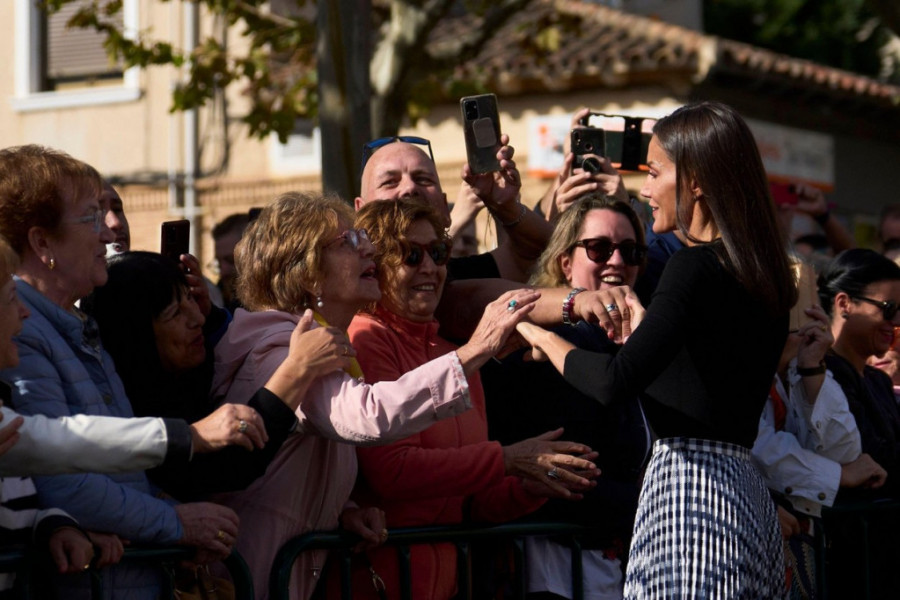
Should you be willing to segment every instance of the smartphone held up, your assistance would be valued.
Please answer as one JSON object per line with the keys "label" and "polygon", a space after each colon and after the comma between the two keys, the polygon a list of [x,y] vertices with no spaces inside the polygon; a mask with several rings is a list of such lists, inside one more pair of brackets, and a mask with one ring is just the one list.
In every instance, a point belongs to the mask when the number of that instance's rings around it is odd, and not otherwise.
{"label": "smartphone held up", "polygon": [[618,169],[629,171],[646,170],[647,153],[655,119],[591,112],[579,120],[579,126],[571,130],[571,149],[575,158],[573,168],[581,168],[592,173],[600,172],[600,162],[590,155],[608,158],[611,164]]}
{"label": "smartphone held up", "polygon": [[468,163],[473,173],[480,174],[501,170],[497,155],[501,147],[500,138],[501,134],[496,96],[491,93],[460,98],[460,106],[462,115]]}
{"label": "smartphone held up", "polygon": [[190,220],[184,220],[168,221],[161,224],[161,238],[160,253],[165,256],[169,257],[177,263],[180,262],[180,255],[189,253],[190,237]]}

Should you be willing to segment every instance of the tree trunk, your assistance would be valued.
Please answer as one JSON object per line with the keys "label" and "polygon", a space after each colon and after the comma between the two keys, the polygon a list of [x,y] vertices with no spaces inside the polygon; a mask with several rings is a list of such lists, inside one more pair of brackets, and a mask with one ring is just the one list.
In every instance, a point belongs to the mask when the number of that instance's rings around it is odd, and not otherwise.
{"label": "tree trunk", "polygon": [[319,122],[321,137],[323,190],[336,193],[349,203],[358,195],[360,176],[359,171],[363,145],[370,139],[370,134],[369,31],[371,27],[371,0],[320,0],[317,4],[318,35],[317,44],[317,61],[319,101]]}

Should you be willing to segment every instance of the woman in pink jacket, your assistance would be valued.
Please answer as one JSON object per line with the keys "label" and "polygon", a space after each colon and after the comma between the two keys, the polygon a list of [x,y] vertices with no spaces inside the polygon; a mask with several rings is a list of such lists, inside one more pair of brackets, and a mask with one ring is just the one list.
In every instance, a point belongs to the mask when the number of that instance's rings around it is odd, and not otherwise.
{"label": "woman in pink jacket", "polygon": [[[348,205],[335,197],[290,192],[279,197],[249,226],[235,252],[238,271],[237,293],[246,310],[238,309],[226,334],[217,346],[213,395],[225,402],[243,402],[272,374],[288,352],[291,333],[302,313],[312,308],[323,341],[343,340],[337,347],[346,358],[346,369],[318,379],[309,389],[296,412],[300,424],[283,445],[265,473],[246,490],[216,497],[239,513],[242,525],[236,546],[252,570],[256,599],[267,600],[269,574],[276,552],[287,540],[307,531],[335,529],[340,523],[375,545],[387,537],[381,510],[344,510],[356,477],[357,467],[354,445],[378,444],[406,437],[430,426],[442,418],[456,416],[472,406],[466,376],[474,372],[503,345],[513,328],[530,310],[538,294],[527,289],[508,293],[488,308],[471,342],[455,351],[448,351],[394,382],[367,385],[344,333],[356,311],[381,298],[373,258],[375,250],[365,231],[352,228],[353,214]],[[325,552],[308,552],[295,563],[290,598],[300,600],[311,596],[325,559]],[[514,302],[518,310],[507,311],[508,303]]]}
{"label": "woman in pink jacket", "polygon": [[[504,447],[488,440],[483,390],[477,371],[467,375],[473,410],[432,425],[423,431],[386,446],[357,449],[361,476],[353,498],[360,504],[384,509],[388,528],[476,522],[500,522],[517,518],[536,510],[549,494],[573,495],[563,484],[585,490],[591,482],[561,467],[594,469],[594,465],[576,456],[590,453],[590,448],[581,444],[553,440],[561,434],[560,430]],[[457,347],[439,336],[434,312],[441,297],[451,245],[434,210],[423,204],[406,200],[368,203],[357,215],[356,227],[367,230],[377,249],[375,256],[382,297],[370,313],[356,315],[348,332],[368,381],[391,381]],[[448,599],[456,592],[456,550],[452,544],[430,544],[411,547],[412,598]],[[366,552],[373,568],[384,580],[388,598],[400,598],[396,549],[381,547]],[[357,560],[353,583],[353,598],[377,598],[365,561]],[[520,307],[514,302],[508,302],[506,312],[514,313]]]}

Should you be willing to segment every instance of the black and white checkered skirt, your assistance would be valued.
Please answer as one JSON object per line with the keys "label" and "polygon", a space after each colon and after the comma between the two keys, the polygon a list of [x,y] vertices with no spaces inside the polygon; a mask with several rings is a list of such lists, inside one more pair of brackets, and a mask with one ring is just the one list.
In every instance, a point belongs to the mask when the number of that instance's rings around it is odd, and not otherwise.
{"label": "black and white checkered skirt", "polygon": [[785,575],[781,535],[773,503],[762,478],[750,461],[749,449],[728,443],[688,438],[670,438],[657,441],[642,487],[626,576],[625,599],[769,599],[785,597]]}

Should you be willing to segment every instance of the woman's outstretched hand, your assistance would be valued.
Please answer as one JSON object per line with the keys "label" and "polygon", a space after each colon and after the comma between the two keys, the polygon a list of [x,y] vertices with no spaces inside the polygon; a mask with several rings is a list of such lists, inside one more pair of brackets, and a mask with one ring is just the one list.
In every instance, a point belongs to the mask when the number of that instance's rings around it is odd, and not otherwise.
{"label": "woman's outstretched hand", "polygon": [[605,290],[587,291],[575,295],[572,311],[576,318],[597,324],[606,331],[609,338],[617,343],[624,343],[639,325],[645,314],[645,310],[635,292],[629,286],[621,286]]}
{"label": "woman's outstretched hand", "polygon": [[482,317],[468,342],[456,351],[467,375],[480,368],[490,358],[496,355],[503,349],[517,325],[533,310],[535,301],[540,297],[540,293],[532,289],[520,289],[507,292],[486,306]]}
{"label": "woman's outstretched hand", "polygon": [[515,326],[518,332],[533,349],[525,357],[538,361],[550,360],[560,374],[564,374],[565,358],[569,351],[574,350],[575,346],[556,334],[531,323],[523,322]]}
{"label": "woman's outstretched hand", "polygon": [[216,451],[231,445],[237,445],[251,451],[255,447],[262,448],[268,440],[263,421],[260,415],[251,407],[240,404],[224,404],[207,417],[190,425],[192,435],[193,451],[200,453]]}

